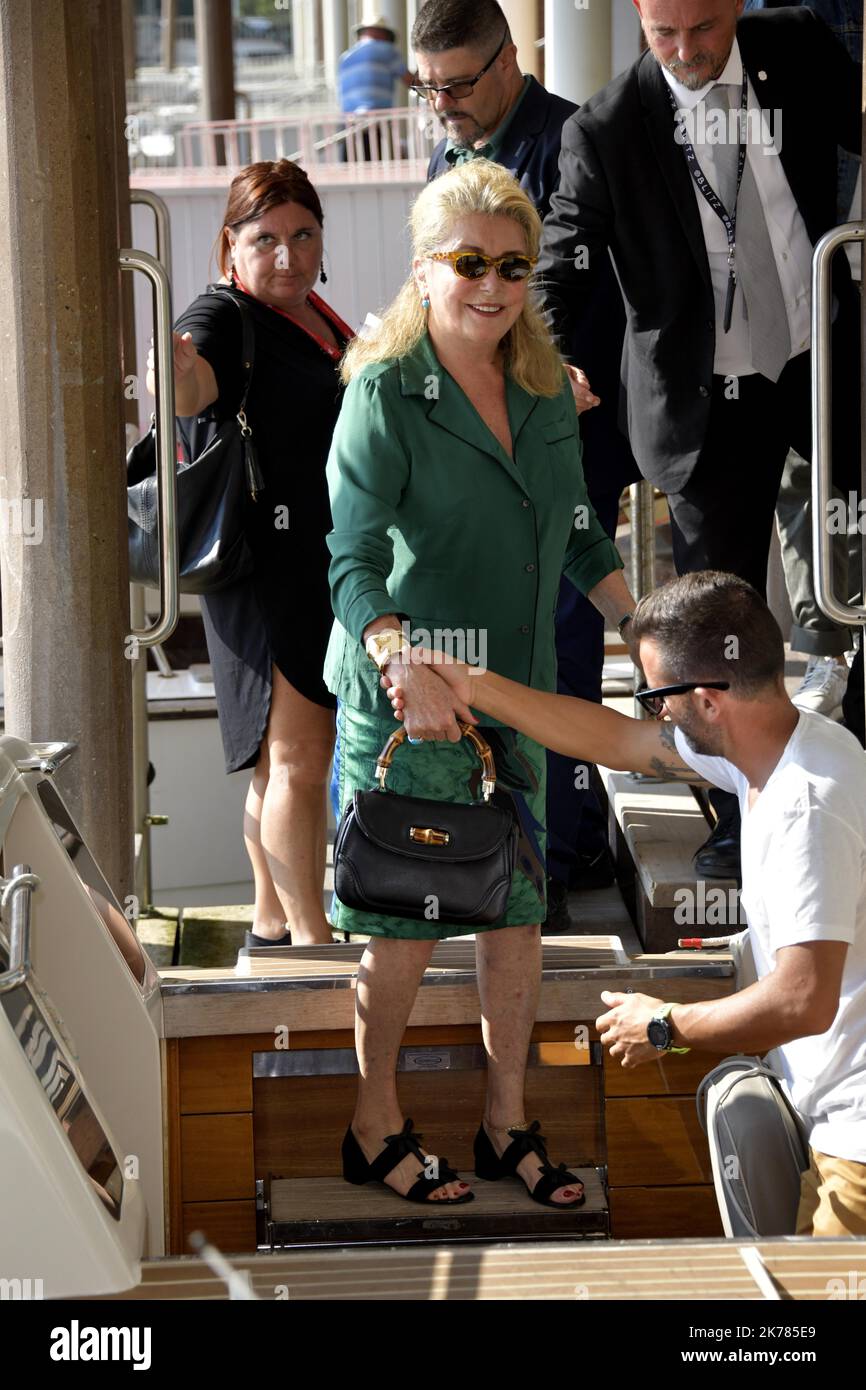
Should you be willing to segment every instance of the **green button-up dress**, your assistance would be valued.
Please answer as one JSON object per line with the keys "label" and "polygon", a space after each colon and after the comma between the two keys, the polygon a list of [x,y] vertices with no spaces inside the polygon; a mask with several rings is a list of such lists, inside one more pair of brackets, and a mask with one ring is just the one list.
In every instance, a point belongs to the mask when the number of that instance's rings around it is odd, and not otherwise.
{"label": "green button-up dress", "polygon": [[[567,379],[557,398],[533,398],[507,378],[506,393],[514,456],[511,460],[456,382],[442,367],[426,334],[414,352],[397,361],[365,368],[346,389],[327,467],[334,526],[328,538],[332,600],[336,618],[326,660],[325,681],[340,700],[334,769],[335,811],[340,815],[356,790],[373,786],[376,756],[396,726],[390,704],[361,642],[364,629],[374,619],[393,612],[410,621],[412,641],[442,649],[545,691],[555,689],[554,615],[562,571],[585,593],[622,563],[589,504],[583,479],[577,415]],[[474,928],[438,920],[435,897],[419,876],[415,919],[353,908],[335,899],[332,920],[338,929],[371,936],[433,939],[542,921],[545,912],[546,756],[541,746],[485,716],[483,730],[495,757],[498,796],[507,796],[519,829],[517,862],[506,912],[494,925]],[[389,790],[441,802],[478,799],[479,767],[467,741],[456,744],[438,741],[400,750],[387,777]]]}
{"label": "green button-up dress", "polygon": [[343,702],[391,718],[391,708],[361,641],[364,628],[375,618],[394,612],[407,615],[419,639],[462,654],[447,634],[456,631],[467,656],[512,679],[546,691],[555,690],[554,616],[562,572],[585,594],[623,563],[589,503],[582,472],[578,419],[569,383],[554,399],[531,396],[507,377],[506,394],[514,457],[512,461],[459,386],[440,363],[426,334],[414,352],[395,362],[366,367],[347,387],[326,466],[334,525],[328,537],[332,602],[336,618],[326,658],[325,683]]}

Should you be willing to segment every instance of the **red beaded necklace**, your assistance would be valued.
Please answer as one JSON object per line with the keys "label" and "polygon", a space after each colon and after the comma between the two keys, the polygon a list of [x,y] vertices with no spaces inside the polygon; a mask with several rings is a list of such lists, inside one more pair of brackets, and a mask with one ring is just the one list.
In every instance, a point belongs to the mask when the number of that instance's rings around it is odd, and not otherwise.
{"label": "red beaded necklace", "polygon": [[[251,293],[242,282],[236,271],[232,268],[231,277],[234,285],[251,298],[255,298],[266,307],[286,318],[314,341],[332,360],[337,361],[343,356],[344,349],[333,346],[319,334],[299,322],[290,314],[274,305],[266,304]],[[307,303],[329,320],[339,333],[349,341],[355,336],[351,329],[329,305],[311,290],[307,297]]]}

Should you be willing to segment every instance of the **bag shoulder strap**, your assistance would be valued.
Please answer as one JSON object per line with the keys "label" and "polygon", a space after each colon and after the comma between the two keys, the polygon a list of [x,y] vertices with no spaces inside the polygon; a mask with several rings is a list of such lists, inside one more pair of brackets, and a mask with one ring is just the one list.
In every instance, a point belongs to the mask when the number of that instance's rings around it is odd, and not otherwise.
{"label": "bag shoulder strap", "polygon": [[210,292],[235,304],[241,317],[242,333],[241,365],[242,371],[242,393],[238,409],[238,413],[244,410],[252,380],[255,361],[255,334],[252,319],[247,306],[226,287],[219,287]]}

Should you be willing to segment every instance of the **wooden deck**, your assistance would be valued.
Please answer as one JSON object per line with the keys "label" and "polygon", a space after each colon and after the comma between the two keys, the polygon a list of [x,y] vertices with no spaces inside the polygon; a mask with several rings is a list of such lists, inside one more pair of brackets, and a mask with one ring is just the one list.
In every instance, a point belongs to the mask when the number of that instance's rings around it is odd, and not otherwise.
{"label": "wooden deck", "polygon": [[[234,1268],[248,1272],[255,1295],[264,1300],[324,1301],[649,1300],[696,1303],[708,1300],[761,1301],[767,1298],[740,1253],[753,1248],[759,1252],[780,1301],[861,1299],[866,1285],[866,1240],[789,1238],[756,1242],[704,1241],[617,1242],[544,1245],[419,1247],[409,1249],[301,1250],[233,1259]],[[226,1288],[199,1259],[153,1261],[143,1266],[141,1284],[114,1299],[227,1299]]]}

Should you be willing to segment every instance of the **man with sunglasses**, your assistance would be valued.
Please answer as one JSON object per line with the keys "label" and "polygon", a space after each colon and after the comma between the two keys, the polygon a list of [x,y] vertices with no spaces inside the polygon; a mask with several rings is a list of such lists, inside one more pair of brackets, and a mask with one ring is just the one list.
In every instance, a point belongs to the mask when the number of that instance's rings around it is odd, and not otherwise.
{"label": "man with sunglasses", "polygon": [[[613,257],[628,316],[622,370],[623,415],[642,474],[667,494],[677,573],[710,568],[732,570],[764,593],[776,501],[789,447],[811,460],[810,321],[811,254],[815,243],[836,224],[837,146],[859,154],[861,139],[860,71],[830,29],[806,6],[743,13],[744,0],[635,0],[648,48],[632,66],[588,100],[564,126],[559,185],[546,220],[539,269],[564,345],[583,314],[597,269]],[[859,306],[845,255],[836,255],[832,264],[833,478],[843,498],[859,486]],[[739,871],[739,818],[733,798],[713,792],[718,825],[695,859],[702,877],[735,877]],[[864,710],[844,702],[846,721],[862,740]]]}
{"label": "man with sunglasses", "polygon": [[[508,167],[544,218],[559,180],[559,160],[562,125],[578,108],[521,72],[506,17],[496,0],[429,0],[419,11],[412,33],[418,76],[412,87],[442,124],[446,135],[433,152],[428,169],[428,180],[467,160],[482,156]],[[580,411],[584,473],[589,497],[606,533],[614,539],[622,490],[640,477],[628,443],[617,423],[619,371],[625,321],[621,298],[609,263],[568,354],[583,370],[573,387]],[[550,753],[548,760],[548,914],[543,929],[546,935],[572,930],[567,901],[569,888],[601,887],[612,881],[613,871],[607,846],[606,817],[590,784],[588,767]],[[566,580],[560,590],[556,618],[558,688],[562,693],[600,701],[605,626],[595,608]]]}
{"label": "man with sunglasses", "polygon": [[[418,653],[416,659],[435,659],[437,671],[468,705],[571,757],[591,756],[607,766],[690,783],[704,780],[737,796],[742,815],[743,903],[758,977],[757,982],[725,999],[674,1005],[644,995],[602,992],[606,1011],[596,1020],[602,1042],[627,1069],[677,1049],[756,1054],[778,1049],[788,1095],[810,1129],[811,1166],[802,1179],[798,1234],[866,1236],[866,754],[852,734],[817,712],[795,708],[785,692],[783,637],[765,602],[752,587],[732,574],[704,570],[673,580],[639,602],[631,622],[649,687],[637,697],[655,720],[635,720],[604,707],[533,690],[494,674],[450,663],[439,654]],[[400,717],[401,691],[391,688],[392,706]]]}

